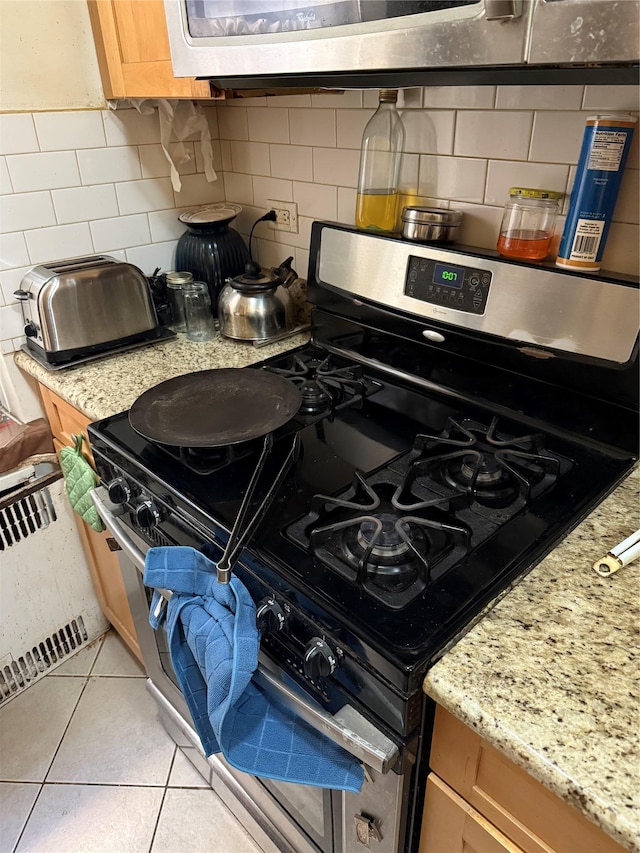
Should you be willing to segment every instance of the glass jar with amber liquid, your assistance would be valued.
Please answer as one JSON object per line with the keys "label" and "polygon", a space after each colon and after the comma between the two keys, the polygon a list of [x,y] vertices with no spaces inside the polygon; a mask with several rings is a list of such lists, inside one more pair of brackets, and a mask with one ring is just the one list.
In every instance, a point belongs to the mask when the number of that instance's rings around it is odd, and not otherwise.
{"label": "glass jar with amber liquid", "polygon": [[381,89],[379,96],[379,104],[378,108],[364,129],[362,142],[356,203],[356,226],[361,229],[387,232],[393,231],[396,225],[401,161],[405,136],[404,126],[396,108],[397,90]]}
{"label": "glass jar with amber liquid", "polygon": [[559,202],[564,193],[554,191],[528,188],[512,187],[509,191],[509,200],[505,205],[497,246],[498,252],[505,257],[529,260],[542,260],[548,256],[553,238],[556,218],[559,211]]}

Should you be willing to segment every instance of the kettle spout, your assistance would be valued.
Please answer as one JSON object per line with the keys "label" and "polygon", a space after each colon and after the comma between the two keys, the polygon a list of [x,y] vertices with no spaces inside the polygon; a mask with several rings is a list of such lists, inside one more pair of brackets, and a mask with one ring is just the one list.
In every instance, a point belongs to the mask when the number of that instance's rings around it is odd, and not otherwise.
{"label": "kettle spout", "polygon": [[298,277],[297,272],[292,268],[291,263],[293,260],[293,256],[290,256],[276,268],[272,268],[272,272],[278,277],[280,284],[285,287],[289,287]]}

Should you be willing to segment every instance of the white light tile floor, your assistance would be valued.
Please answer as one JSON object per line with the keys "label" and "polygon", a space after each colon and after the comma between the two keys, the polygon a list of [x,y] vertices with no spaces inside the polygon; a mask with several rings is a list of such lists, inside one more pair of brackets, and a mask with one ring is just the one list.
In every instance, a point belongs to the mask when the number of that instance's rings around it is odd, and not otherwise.
{"label": "white light tile floor", "polygon": [[174,744],[157,719],[155,707],[144,687],[144,671],[116,634],[110,632],[0,708],[0,853],[199,853],[262,853],[258,846]]}

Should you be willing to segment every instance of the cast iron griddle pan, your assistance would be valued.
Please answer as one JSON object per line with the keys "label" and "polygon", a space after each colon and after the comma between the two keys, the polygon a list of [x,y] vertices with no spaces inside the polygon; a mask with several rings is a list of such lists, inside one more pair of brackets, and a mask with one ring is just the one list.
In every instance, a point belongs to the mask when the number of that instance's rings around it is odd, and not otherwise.
{"label": "cast iron griddle pan", "polygon": [[301,394],[297,387],[282,377],[261,369],[222,368],[195,372],[172,378],[146,391],[133,404],[129,412],[129,421],[135,431],[151,441],[173,446],[203,448],[237,444],[266,435],[289,421],[298,410],[301,402]]}

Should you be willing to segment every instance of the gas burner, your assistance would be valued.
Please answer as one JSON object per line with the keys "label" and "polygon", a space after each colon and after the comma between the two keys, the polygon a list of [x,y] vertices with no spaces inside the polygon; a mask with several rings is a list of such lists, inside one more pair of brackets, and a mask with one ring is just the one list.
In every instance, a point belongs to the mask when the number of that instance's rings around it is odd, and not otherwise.
{"label": "gas burner", "polygon": [[301,415],[312,417],[324,416],[339,411],[348,406],[361,405],[364,396],[368,396],[380,387],[377,383],[363,378],[362,369],[359,365],[336,366],[332,356],[319,351],[310,355],[293,354],[289,359],[286,367],[279,367],[272,364],[266,365],[265,369],[283,376],[297,386],[302,393]]}
{"label": "gas burner", "polygon": [[437,496],[420,500],[414,495],[412,504],[399,503],[403,485],[401,480],[382,472],[366,480],[356,473],[354,484],[341,496],[314,495],[309,513],[287,531],[294,540],[310,549],[316,559],[327,565],[389,609],[398,610],[406,606],[467,553],[470,543],[470,530],[450,517],[448,500]]}
{"label": "gas burner", "polygon": [[559,476],[571,467],[571,462],[545,451],[542,434],[532,433],[518,437],[499,431],[497,418],[493,418],[488,426],[467,419],[459,421],[449,417],[449,426],[439,435],[417,435],[413,449],[406,459],[405,470],[408,486],[422,479],[445,488],[445,493],[456,499],[456,505],[461,506],[460,497],[465,496],[472,510],[499,521],[511,517],[535,498],[552,487]]}

